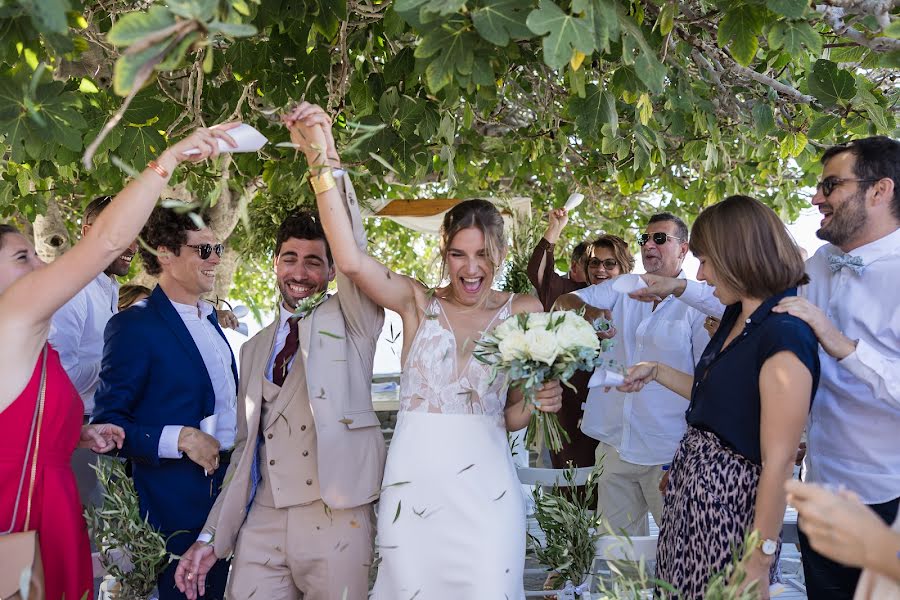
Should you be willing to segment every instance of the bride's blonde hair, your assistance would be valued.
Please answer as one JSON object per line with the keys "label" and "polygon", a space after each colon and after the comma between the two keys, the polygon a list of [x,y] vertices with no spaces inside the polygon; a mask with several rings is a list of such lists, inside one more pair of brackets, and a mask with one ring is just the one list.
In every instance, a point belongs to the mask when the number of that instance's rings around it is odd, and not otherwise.
{"label": "bride's blonde hair", "polygon": [[457,233],[462,230],[472,227],[478,228],[484,234],[486,255],[496,274],[505,258],[507,246],[504,230],[504,222],[500,213],[494,204],[484,199],[470,199],[457,204],[445,214],[440,230],[441,278],[447,277],[447,254],[450,244]]}

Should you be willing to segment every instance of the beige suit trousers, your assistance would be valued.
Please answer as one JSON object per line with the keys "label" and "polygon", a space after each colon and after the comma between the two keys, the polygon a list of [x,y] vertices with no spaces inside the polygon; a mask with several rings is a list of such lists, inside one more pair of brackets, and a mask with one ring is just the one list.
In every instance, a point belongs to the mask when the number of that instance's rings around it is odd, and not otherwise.
{"label": "beige suit trousers", "polygon": [[603,471],[598,480],[598,513],[603,517],[603,521],[617,534],[625,533],[629,536],[649,536],[649,521],[647,515],[649,510],[658,526],[661,522],[663,502],[663,497],[658,487],[663,474],[662,465],[638,465],[622,460],[616,448],[601,441],[596,450],[597,463],[602,459]]}
{"label": "beige suit trousers", "polygon": [[366,600],[373,556],[374,532],[373,510],[371,505],[342,510],[328,510],[321,500],[310,504],[279,509],[267,507],[254,502],[237,538],[227,597],[235,599],[253,598],[279,600],[308,600]]}

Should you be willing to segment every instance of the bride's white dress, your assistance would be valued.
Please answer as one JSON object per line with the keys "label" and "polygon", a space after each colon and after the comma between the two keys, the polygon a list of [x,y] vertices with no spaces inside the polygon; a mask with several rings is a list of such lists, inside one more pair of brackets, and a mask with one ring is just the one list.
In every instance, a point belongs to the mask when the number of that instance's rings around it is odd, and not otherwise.
{"label": "bride's white dress", "polygon": [[[525,508],[507,439],[504,417],[507,387],[502,376],[489,385],[490,369],[472,357],[458,365],[457,340],[439,299],[432,298],[409,352],[400,382],[400,411],[387,458],[383,488],[378,509],[377,547],[381,560],[372,598],[379,600],[461,600],[518,600],[523,598],[523,570],[525,550]],[[483,330],[510,316],[512,296]]]}

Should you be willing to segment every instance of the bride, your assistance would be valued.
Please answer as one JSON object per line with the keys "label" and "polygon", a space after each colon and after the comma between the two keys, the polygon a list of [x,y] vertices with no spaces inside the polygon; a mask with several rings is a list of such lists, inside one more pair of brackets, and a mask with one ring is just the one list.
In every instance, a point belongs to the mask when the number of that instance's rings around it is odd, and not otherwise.
{"label": "bride", "polygon": [[[486,331],[515,313],[542,311],[537,298],[494,291],[490,287],[507,251],[502,217],[490,201],[471,200],[460,203],[446,214],[440,232],[445,286],[432,290],[412,278],[397,274],[367,255],[357,244],[339,196],[331,166],[339,164],[331,132],[331,119],[317,106],[303,103],[284,118],[294,141],[306,154],[322,222],[337,267],[377,303],[400,314],[403,324],[402,376],[400,386],[400,411],[388,455],[378,513],[378,547],[381,558],[373,595],[375,600],[486,598],[524,599],[522,578],[525,548],[524,505],[505,433],[526,427],[532,410],[501,376],[491,383],[488,368],[471,356],[475,341]],[[556,381],[544,385],[536,396],[541,411],[557,412],[561,405],[561,387]]]}

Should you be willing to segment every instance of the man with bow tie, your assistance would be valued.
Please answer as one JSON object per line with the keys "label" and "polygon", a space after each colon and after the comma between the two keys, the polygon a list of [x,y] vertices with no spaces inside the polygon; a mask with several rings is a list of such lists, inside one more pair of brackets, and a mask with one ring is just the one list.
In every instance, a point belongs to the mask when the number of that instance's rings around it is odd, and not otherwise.
{"label": "man with bow tie", "polygon": [[[897,307],[897,282],[900,277],[900,142],[878,135],[828,149],[822,157],[823,175],[812,201],[824,216],[816,236],[828,242],[805,265],[812,282],[799,290],[799,295],[783,299],[772,311],[787,312],[806,321],[815,332],[820,344],[821,379],[810,413],[804,481],[848,488],[890,524],[897,516],[900,497],[900,445],[896,439],[900,431],[900,311]],[[832,600],[852,598],[861,571],[835,562],[816,552],[801,531],[802,556],[809,598]],[[707,292],[705,284],[644,274],[648,287],[632,294],[635,299],[652,301],[672,295],[698,310],[714,316],[723,309],[717,299]]]}
{"label": "man with bow tie", "polygon": [[[881,136],[862,139],[828,149],[822,157],[823,173],[812,202],[824,216],[816,236],[827,241],[806,264],[811,283],[803,289],[800,297],[786,298],[773,310],[790,313],[804,320],[813,328],[820,342],[821,381],[811,409],[808,431],[808,446],[804,481],[846,487],[890,524],[897,517],[900,494],[900,362],[900,312],[896,298],[900,276],[900,142]],[[852,598],[861,570],[839,564],[816,552],[801,531],[802,556],[809,598],[825,599]]]}
{"label": "man with bow tie", "polygon": [[[335,270],[327,241],[316,214],[304,212],[288,216],[277,233],[274,265],[280,296],[279,317],[241,348],[236,444],[226,481],[197,541],[183,556],[176,572],[176,585],[192,599],[203,595],[209,568],[218,558],[234,555],[227,597],[321,600],[362,600],[366,597],[374,542],[373,502],[379,497],[385,458],[384,440],[371,401],[370,386],[376,343],[384,322],[384,310],[373,303],[351,281]],[[367,244],[355,194],[347,174],[334,171],[360,247]],[[338,294],[325,295],[329,281],[337,278]]]}

